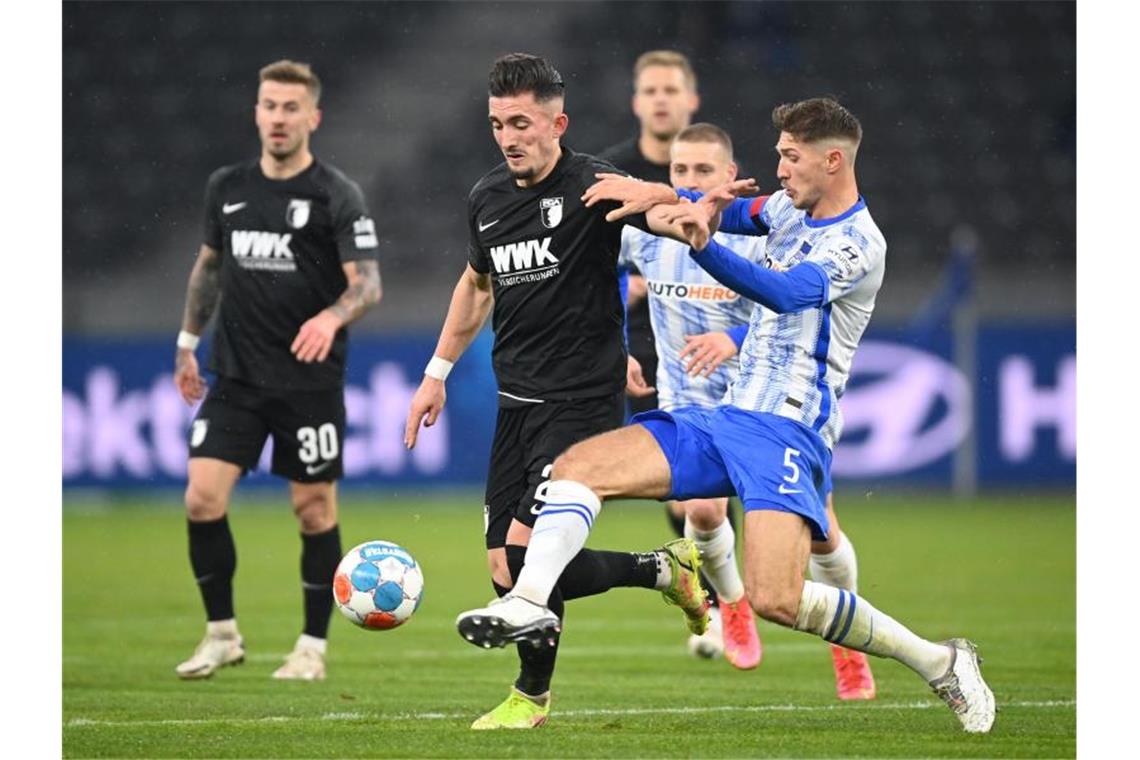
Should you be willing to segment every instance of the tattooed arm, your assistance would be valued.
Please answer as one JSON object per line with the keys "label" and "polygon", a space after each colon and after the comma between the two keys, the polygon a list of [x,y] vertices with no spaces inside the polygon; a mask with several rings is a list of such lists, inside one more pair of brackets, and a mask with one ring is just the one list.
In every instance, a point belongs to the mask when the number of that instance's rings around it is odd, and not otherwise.
{"label": "tattooed arm", "polygon": [[[220,280],[221,258],[217,250],[207,245],[202,244],[187,286],[186,302],[182,322],[182,331],[196,337],[201,334],[215,309],[220,295]],[[206,389],[205,379],[201,377],[197,360],[193,349],[179,347],[176,352],[174,380],[180,394],[189,405],[202,398]]]}
{"label": "tattooed arm", "polygon": [[336,333],[342,327],[357,319],[371,306],[379,302],[382,294],[381,282],[378,262],[370,259],[348,261],[343,266],[349,285],[337,301],[304,323],[292,343],[291,350],[298,360],[305,363],[324,361],[331,350]]}

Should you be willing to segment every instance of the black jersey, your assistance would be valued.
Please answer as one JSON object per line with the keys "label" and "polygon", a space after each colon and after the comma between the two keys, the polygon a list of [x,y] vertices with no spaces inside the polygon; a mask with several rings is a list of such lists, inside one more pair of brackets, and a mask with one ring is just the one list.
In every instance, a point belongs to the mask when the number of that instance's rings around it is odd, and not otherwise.
{"label": "black jersey", "polygon": [[493,322],[495,338],[492,356],[502,404],[598,397],[622,391],[626,383],[626,354],[622,330],[623,308],[617,280],[617,257],[624,223],[646,229],[643,213],[611,224],[603,217],[618,204],[604,202],[587,209],[579,198],[600,172],[618,172],[613,166],[587,154],[578,154],[563,146],[561,157],[549,176],[533,187],[519,187],[503,163],[479,180],[468,198],[470,234],[468,258],[473,270],[492,276],[494,299]]}
{"label": "black jersey", "polygon": [[221,295],[209,368],[216,373],[254,386],[281,389],[317,390],[343,387],[347,332],[339,330],[328,358],[324,362],[300,363],[289,349],[302,324],[338,299],[348,285],[342,266],[346,261],[377,258],[378,241],[359,186],[330,165],[317,161],[296,176],[285,180],[267,179],[256,160],[221,168],[212,174],[206,186],[205,244],[222,253]]}
{"label": "black jersey", "polygon": [[598,157],[610,163],[633,176],[645,181],[671,184],[670,163],[659,164],[651,161],[642,154],[638,144],[639,139],[637,136],[612,146],[599,153]]}

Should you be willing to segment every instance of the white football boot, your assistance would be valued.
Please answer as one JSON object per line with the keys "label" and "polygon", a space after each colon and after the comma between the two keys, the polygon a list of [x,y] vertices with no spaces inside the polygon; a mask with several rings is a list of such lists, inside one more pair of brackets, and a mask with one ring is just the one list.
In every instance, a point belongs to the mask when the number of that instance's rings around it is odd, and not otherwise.
{"label": "white football boot", "polygon": [[546,607],[508,593],[501,598],[493,600],[487,607],[467,611],[460,614],[456,620],[457,631],[467,641],[482,648],[503,647],[510,642],[527,641],[535,647],[555,646],[561,629],[560,619]]}
{"label": "white football boot", "polygon": [[930,682],[932,689],[956,714],[965,731],[972,733],[988,733],[994,723],[996,711],[994,695],[981,676],[980,667],[981,659],[974,644],[966,639],[956,638],[941,643],[952,649],[952,659],[946,674]]}
{"label": "white football boot", "polygon": [[272,678],[279,680],[296,680],[307,681],[324,680],[326,676],[325,658],[324,653],[314,646],[306,645],[303,637],[297,643],[291,653],[286,656],[285,663],[272,673]]}
{"label": "white football boot", "polygon": [[206,635],[195,650],[193,656],[176,667],[176,675],[184,680],[208,678],[219,668],[242,663],[244,659],[243,641],[240,635]]}

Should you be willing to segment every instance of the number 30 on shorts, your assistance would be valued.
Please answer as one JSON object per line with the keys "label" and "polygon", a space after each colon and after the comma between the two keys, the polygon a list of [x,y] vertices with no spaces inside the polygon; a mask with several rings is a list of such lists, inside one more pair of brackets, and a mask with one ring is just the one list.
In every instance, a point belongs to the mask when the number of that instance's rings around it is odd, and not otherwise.
{"label": "number 30 on shorts", "polygon": [[339,445],[336,428],[333,423],[325,423],[316,428],[309,426],[300,428],[297,432],[297,438],[300,444],[298,454],[301,461],[306,464],[312,464],[320,460],[329,461],[336,459],[339,453]]}

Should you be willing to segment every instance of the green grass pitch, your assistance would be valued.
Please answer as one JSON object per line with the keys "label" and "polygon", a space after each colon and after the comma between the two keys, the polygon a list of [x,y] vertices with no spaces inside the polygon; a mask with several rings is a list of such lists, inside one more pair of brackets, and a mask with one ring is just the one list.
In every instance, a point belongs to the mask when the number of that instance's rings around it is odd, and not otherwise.
{"label": "green grass pitch", "polygon": [[[402,628],[381,633],[358,630],[334,611],[327,682],[277,683],[269,677],[300,631],[299,542],[283,489],[266,496],[240,491],[230,517],[238,547],[236,605],[248,661],[202,682],[179,682],[172,670],[203,634],[203,617],[187,559],[184,519],[175,496],[97,506],[65,499],[63,590],[63,756],[75,757],[1074,757],[1076,752],[1075,657],[1075,507],[1072,495],[983,498],[968,502],[922,496],[837,493],[838,515],[859,552],[861,595],[929,639],[966,635],[978,643],[1000,711],[991,735],[966,736],[950,713],[912,672],[895,662],[873,659],[879,694],[873,703],[838,702],[826,643],[761,622],[764,660],[756,671],[736,672],[726,661],[700,661],[686,654],[682,616],[652,592],[627,588],[570,604],[554,686],[552,720],[538,731],[471,732],[469,722],[505,697],[518,667],[513,649],[483,652],[461,641],[452,626],[456,613],[491,599],[482,543],[482,502],[478,494],[400,499],[359,491],[343,494],[341,521],[344,547],[375,537],[400,542],[415,554],[424,568],[427,594],[416,616]],[[659,504],[629,501],[607,506],[589,543],[595,548],[650,550],[669,538]]]}

